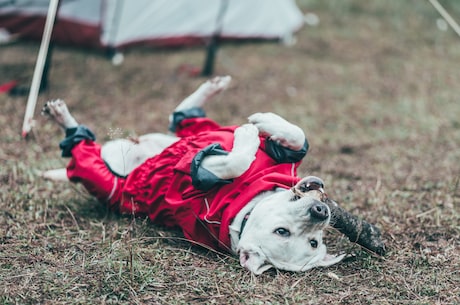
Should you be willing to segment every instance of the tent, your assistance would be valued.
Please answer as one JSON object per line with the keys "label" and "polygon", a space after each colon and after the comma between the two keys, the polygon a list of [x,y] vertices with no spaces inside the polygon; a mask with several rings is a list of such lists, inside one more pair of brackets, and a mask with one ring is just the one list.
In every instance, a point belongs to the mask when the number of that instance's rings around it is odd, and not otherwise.
{"label": "tent", "polygon": [[[25,138],[33,126],[33,117],[39,89],[46,86],[46,72],[50,63],[48,48],[49,42],[84,47],[118,50],[131,46],[140,44],[156,46],[178,46],[208,43],[208,50],[202,74],[208,76],[212,74],[216,36],[220,39],[287,39],[303,25],[303,16],[293,0],[113,0],[0,0],[0,30],[17,37],[42,40],[35,68],[25,114],[22,134]],[[114,63],[118,61],[115,56],[111,58]]]}
{"label": "tent", "polygon": [[[53,32],[52,41],[62,44],[84,47],[121,49],[135,45],[168,46],[177,46],[202,44],[218,30],[221,39],[282,39],[290,36],[303,25],[303,17],[294,0],[99,0],[61,0]],[[41,39],[50,0],[0,0],[0,27],[23,38],[34,39]]]}

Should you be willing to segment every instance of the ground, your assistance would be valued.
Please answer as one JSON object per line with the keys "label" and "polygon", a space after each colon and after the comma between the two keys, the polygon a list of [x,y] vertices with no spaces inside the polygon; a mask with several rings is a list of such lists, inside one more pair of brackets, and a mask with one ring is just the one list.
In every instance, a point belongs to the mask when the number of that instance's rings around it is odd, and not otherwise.
{"label": "ground", "polygon": [[[298,2],[303,12],[315,12],[320,18],[319,26],[302,28],[297,34],[297,43],[292,46],[269,43],[223,44],[218,53],[214,74],[233,76],[234,82],[230,89],[206,107],[208,115],[225,124],[241,124],[255,111],[274,111],[302,127],[309,138],[311,149],[300,170],[301,175],[313,174],[325,180],[328,194],[348,210],[381,228],[388,248],[387,256],[380,258],[349,242],[337,232],[330,230],[326,237],[331,252],[347,252],[351,257],[332,267],[301,273],[272,271],[256,277],[240,267],[236,258],[196,247],[180,238],[180,233],[153,225],[146,220],[117,216],[89,197],[81,187],[42,181],[39,171],[66,165],[56,146],[62,136],[59,129],[36,113],[36,124],[29,140],[22,139],[20,134],[27,97],[0,96],[1,145],[0,150],[0,304],[188,304],[192,303],[247,304],[460,304],[459,204],[460,200],[460,108],[458,102],[460,39],[452,30],[440,30],[436,23],[439,16],[428,1],[368,1],[350,0],[336,1],[304,0]],[[181,99],[197,87],[203,80],[178,73],[178,68],[185,64],[200,67],[204,59],[204,48],[162,49],[131,49],[126,51],[124,64],[115,67],[100,52],[59,46],[54,50],[49,89],[39,96],[39,107],[49,98],[64,98],[78,120],[93,128],[100,141],[167,129],[167,116]],[[0,84],[15,79],[27,86],[30,82],[39,43],[23,41],[0,48]],[[460,21],[460,3],[444,0],[443,5]]]}

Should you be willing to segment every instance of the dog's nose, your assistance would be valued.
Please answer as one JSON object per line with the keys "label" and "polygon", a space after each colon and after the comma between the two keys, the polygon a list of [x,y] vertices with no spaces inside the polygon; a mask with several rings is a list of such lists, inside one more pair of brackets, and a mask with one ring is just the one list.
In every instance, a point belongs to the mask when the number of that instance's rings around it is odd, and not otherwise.
{"label": "dog's nose", "polygon": [[310,209],[310,213],[312,217],[318,220],[326,220],[329,216],[329,212],[326,205],[318,202],[318,203],[313,204]]}

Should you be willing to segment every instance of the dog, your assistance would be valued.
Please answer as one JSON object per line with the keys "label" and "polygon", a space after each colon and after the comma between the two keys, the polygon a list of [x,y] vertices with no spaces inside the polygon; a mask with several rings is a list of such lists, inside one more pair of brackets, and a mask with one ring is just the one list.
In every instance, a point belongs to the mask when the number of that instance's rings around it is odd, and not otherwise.
{"label": "dog", "polygon": [[82,184],[91,194],[114,210],[123,213],[146,216],[155,223],[173,227],[180,227],[185,237],[194,242],[221,251],[229,252],[239,256],[240,265],[257,275],[271,268],[289,271],[305,271],[315,267],[326,267],[338,263],[345,255],[329,255],[323,242],[323,231],[328,225],[331,218],[330,208],[319,200],[324,196],[324,183],[320,178],[312,176],[300,178],[295,171],[308,151],[308,142],[302,129],[273,113],[257,113],[250,116],[247,123],[240,126],[221,126],[206,116],[203,107],[213,96],[227,88],[232,80],[230,76],[214,78],[205,82],[194,92],[180,103],[169,118],[170,124],[169,128],[176,136],[157,133],[147,134],[134,141],[127,139],[113,140],[101,146],[95,140],[94,134],[85,125],[80,125],[70,113],[63,100],[54,100],[46,103],[42,112],[50,117],[64,129],[66,136],[60,145],[63,157],[71,157],[67,168],[47,171],[42,175],[48,179],[69,181]]}

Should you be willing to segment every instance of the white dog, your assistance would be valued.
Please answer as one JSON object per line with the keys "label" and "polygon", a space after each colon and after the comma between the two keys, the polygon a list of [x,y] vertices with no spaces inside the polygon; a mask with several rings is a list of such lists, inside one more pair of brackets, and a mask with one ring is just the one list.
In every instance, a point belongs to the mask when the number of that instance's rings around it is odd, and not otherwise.
{"label": "white dog", "polygon": [[136,141],[121,139],[109,142],[101,148],[96,142],[92,132],[72,117],[63,101],[59,100],[47,102],[43,110],[65,129],[66,137],[60,144],[63,157],[72,157],[66,169],[53,170],[43,173],[45,177],[54,180],[68,180],[82,183],[90,193],[118,212],[147,216],[154,222],[170,226],[179,226],[186,237],[194,242],[239,255],[241,265],[257,275],[273,267],[281,270],[302,271],[321,266],[329,266],[340,261],[344,257],[328,255],[322,240],[323,230],[330,222],[330,208],[309,194],[323,192],[323,182],[318,178],[310,176],[300,180],[295,171],[308,150],[308,143],[302,130],[274,113],[257,113],[249,117],[249,123],[241,126],[222,127],[206,117],[202,107],[212,96],[228,87],[231,77],[216,77],[203,84],[177,107],[170,119],[170,128],[177,135],[149,134],[141,137]]}

